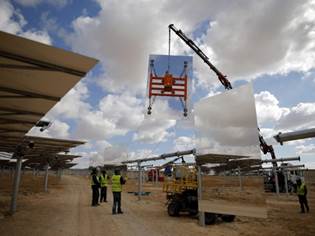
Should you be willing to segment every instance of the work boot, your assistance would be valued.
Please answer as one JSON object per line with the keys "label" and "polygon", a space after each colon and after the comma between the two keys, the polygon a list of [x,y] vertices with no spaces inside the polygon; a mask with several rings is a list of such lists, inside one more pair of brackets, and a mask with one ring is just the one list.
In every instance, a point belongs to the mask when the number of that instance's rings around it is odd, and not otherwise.
{"label": "work boot", "polygon": [[119,210],[118,209],[118,214],[123,214],[123,211]]}

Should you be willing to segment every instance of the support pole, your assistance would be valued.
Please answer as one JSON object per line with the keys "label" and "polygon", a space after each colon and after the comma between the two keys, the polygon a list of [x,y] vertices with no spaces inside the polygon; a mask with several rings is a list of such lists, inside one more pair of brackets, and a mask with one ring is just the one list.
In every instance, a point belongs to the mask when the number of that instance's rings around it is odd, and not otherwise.
{"label": "support pole", "polygon": [[44,191],[47,192],[48,192],[48,171],[49,165],[48,162],[45,166],[45,172],[44,187]]}
{"label": "support pole", "polygon": [[21,173],[22,159],[22,157],[21,156],[17,156],[16,169],[14,174],[14,178],[13,191],[11,200],[10,213],[13,215],[16,211],[17,201],[17,197],[19,189]]}
{"label": "support pole", "polygon": [[142,178],[141,169],[140,162],[138,162],[138,199],[140,202],[141,198],[141,192]]}
{"label": "support pole", "polygon": [[156,185],[158,185],[158,169],[156,169],[156,173],[155,178],[156,176],[155,181]]}
{"label": "support pole", "polygon": [[275,162],[274,164],[273,162],[273,171],[275,179],[275,183],[276,191],[277,196],[279,196],[279,184],[277,171]]}
{"label": "support pole", "polygon": [[239,166],[238,169],[239,180],[240,186],[240,191],[243,191],[242,178],[241,173],[241,169]]}
{"label": "support pole", "polygon": [[284,171],[285,185],[285,189],[287,196],[289,195],[288,188],[288,171],[286,170],[282,170]]}
{"label": "support pole", "polygon": [[[198,170],[197,180],[198,182],[198,203],[202,198],[202,184],[201,167],[199,166],[197,166]],[[203,226],[204,228],[205,224],[205,213],[200,211],[199,212],[199,225]]]}

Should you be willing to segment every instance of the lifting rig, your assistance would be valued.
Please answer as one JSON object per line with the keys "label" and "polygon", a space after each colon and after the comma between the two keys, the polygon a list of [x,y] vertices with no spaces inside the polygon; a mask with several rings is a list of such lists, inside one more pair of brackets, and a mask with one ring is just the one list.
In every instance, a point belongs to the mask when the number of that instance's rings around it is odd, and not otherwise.
{"label": "lifting rig", "polygon": [[[165,183],[163,187],[163,191],[167,193],[168,203],[168,214],[171,216],[178,216],[181,211],[185,211],[191,213],[189,214],[194,215],[198,213],[198,208],[197,191],[198,185],[196,179],[187,178],[187,176],[179,181],[174,179],[172,183]],[[209,59],[195,43],[190,39],[180,30],[176,29],[174,25],[170,23],[169,27],[169,57],[170,55],[170,49],[171,31],[175,32],[196,54],[200,56],[203,61],[208,65],[211,70],[215,72],[219,80],[225,88],[227,90],[232,89],[231,83],[228,81],[227,76],[223,75],[209,60]],[[261,134],[258,127],[258,133],[261,151],[265,154],[270,153],[272,159],[276,159],[275,153],[272,145],[268,145]],[[210,224],[214,222],[217,217],[221,217],[225,221],[230,222],[234,220],[235,216],[233,215],[225,215],[209,213],[205,213],[205,220],[206,224]],[[276,187],[278,186],[277,182],[278,182],[277,174],[275,175]],[[273,168],[277,168],[277,163],[273,161]],[[193,174],[191,175],[194,177],[197,175]],[[277,193],[279,191],[277,188]]]}

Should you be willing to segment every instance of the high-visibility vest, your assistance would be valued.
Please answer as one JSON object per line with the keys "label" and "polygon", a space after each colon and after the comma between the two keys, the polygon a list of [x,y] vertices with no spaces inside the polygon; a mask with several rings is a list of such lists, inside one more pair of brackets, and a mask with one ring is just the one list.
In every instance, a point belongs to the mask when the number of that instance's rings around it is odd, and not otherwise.
{"label": "high-visibility vest", "polygon": [[101,187],[107,187],[108,184],[107,179],[107,175],[103,176],[105,175],[100,175],[100,177],[99,178]]}
{"label": "high-visibility vest", "polygon": [[91,186],[97,185],[96,184],[93,179],[94,175],[96,178],[96,175],[94,174],[92,175],[91,176]]}
{"label": "high-visibility vest", "polygon": [[167,89],[171,89],[173,84],[173,79],[172,74],[166,73],[163,80],[164,87]]}
{"label": "high-visibility vest", "polygon": [[297,195],[305,195],[305,184],[303,183],[299,186],[297,186]]}
{"label": "high-visibility vest", "polygon": [[122,191],[122,187],[120,182],[121,176],[119,175],[113,175],[112,178],[112,192],[120,192]]}

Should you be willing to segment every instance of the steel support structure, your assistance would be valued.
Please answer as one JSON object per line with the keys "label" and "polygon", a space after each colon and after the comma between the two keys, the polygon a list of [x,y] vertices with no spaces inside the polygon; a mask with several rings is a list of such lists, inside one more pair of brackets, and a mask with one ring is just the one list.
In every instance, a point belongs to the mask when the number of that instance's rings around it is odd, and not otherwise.
{"label": "steel support structure", "polygon": [[282,146],[284,141],[285,142],[302,139],[310,138],[314,138],[315,136],[315,128],[311,128],[311,129],[296,131],[292,132],[282,133],[281,132],[277,135],[273,137],[276,139],[277,143],[278,141]]}
{"label": "steel support structure", "polygon": [[13,190],[12,194],[10,210],[10,214],[13,215],[16,211],[17,201],[17,197],[19,189],[21,174],[22,161],[22,157],[21,156],[17,156],[16,169],[15,168],[14,179]]}
{"label": "steel support structure", "polygon": [[49,165],[50,164],[46,163],[45,167],[45,171],[44,186],[44,191],[47,192],[48,192],[48,177],[49,171],[48,173]]}
{"label": "steel support structure", "polygon": [[[197,174],[198,188],[198,201],[202,200],[202,179],[201,166],[198,165],[197,168],[197,172],[198,170]],[[205,225],[205,213],[200,211],[199,210],[198,208],[199,216],[199,225],[200,225],[204,227]]]}

